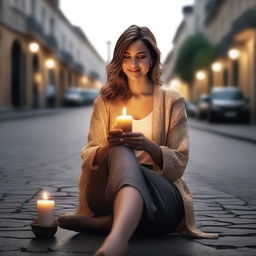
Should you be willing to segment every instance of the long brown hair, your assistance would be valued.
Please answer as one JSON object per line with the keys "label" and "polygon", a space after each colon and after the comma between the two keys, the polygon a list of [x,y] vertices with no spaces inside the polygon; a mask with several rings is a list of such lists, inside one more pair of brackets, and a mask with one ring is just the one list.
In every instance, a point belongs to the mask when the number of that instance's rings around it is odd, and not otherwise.
{"label": "long brown hair", "polygon": [[130,44],[138,40],[142,41],[150,51],[152,62],[148,73],[148,77],[150,81],[154,86],[158,86],[162,84],[160,80],[161,72],[160,56],[160,52],[157,46],[155,37],[151,31],[146,27],[140,27],[136,25],[132,25],[125,30],[121,35],[117,41],[114,51],[113,57],[110,63],[106,66],[107,74],[107,82],[101,89],[100,93],[104,100],[111,101],[123,101],[128,99],[132,96],[128,86],[128,82],[127,77],[122,70],[122,66],[123,56],[125,51]]}

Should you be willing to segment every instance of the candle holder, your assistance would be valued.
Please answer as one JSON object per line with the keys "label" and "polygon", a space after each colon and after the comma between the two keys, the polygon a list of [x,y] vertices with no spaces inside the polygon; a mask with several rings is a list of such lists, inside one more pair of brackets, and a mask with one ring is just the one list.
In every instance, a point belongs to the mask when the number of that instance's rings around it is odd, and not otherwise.
{"label": "candle holder", "polygon": [[50,238],[54,236],[57,230],[58,226],[58,224],[56,220],[50,225],[44,225],[40,224],[37,220],[34,220],[30,225],[33,232],[38,239],[46,239]]}

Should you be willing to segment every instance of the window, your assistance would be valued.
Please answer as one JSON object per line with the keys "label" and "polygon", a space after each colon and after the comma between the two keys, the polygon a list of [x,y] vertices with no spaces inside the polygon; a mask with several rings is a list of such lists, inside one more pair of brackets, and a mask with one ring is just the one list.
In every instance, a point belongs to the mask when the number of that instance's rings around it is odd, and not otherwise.
{"label": "window", "polygon": [[19,9],[21,10],[24,9],[24,0],[15,0],[13,4]]}
{"label": "window", "polygon": [[34,15],[36,11],[36,1],[35,0],[31,0],[31,7],[32,15]]}
{"label": "window", "polygon": [[233,60],[232,67],[232,85],[237,86],[238,86],[239,82],[239,63],[236,59],[234,62]]}
{"label": "window", "polygon": [[50,20],[50,34],[54,34],[55,28],[55,22],[54,18],[51,17]]}
{"label": "window", "polygon": [[[43,27],[45,23],[45,10],[43,7],[41,10],[41,20]],[[33,1],[35,0],[31,0]]]}
{"label": "window", "polygon": [[64,34],[62,34],[62,41],[63,49],[67,48],[66,47],[66,38]]}

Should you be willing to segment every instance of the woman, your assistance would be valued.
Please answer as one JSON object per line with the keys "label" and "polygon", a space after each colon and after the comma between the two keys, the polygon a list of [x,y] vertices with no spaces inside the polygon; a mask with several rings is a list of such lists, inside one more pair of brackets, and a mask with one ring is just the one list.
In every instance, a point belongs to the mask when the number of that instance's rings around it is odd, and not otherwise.
{"label": "woman", "polygon": [[[155,232],[168,232],[178,231],[193,237],[216,237],[218,234],[206,234],[196,229],[191,195],[182,177],[188,160],[188,130],[184,99],[178,91],[165,90],[161,88],[160,75],[160,53],[154,36],[148,28],[132,25],[122,33],[116,44],[112,61],[107,67],[108,78],[107,83],[101,90],[101,96],[95,100],[88,139],[88,143],[81,151],[83,163],[79,186],[80,200],[78,215],[70,215],[59,217],[60,227],[77,231],[96,230],[106,230],[110,231],[102,246],[98,250],[94,255],[124,255],[130,238],[135,230],[145,230]],[[121,114],[124,105],[129,115],[133,116],[133,132],[125,132],[115,127],[116,117]]]}

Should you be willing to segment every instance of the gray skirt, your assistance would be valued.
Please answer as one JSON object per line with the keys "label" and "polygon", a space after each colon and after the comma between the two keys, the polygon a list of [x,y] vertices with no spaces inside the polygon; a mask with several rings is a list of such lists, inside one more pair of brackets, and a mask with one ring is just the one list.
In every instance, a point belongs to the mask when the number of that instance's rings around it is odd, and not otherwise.
{"label": "gray skirt", "polygon": [[107,152],[98,169],[91,172],[88,185],[87,202],[92,211],[97,215],[111,215],[113,211],[113,205],[117,193],[123,186],[131,186],[137,189],[140,193],[144,201],[143,213],[137,229],[141,231],[167,233],[175,231],[184,216],[184,211],[183,202],[179,192],[175,185],[161,175],[153,171],[151,166],[140,164],[137,159],[133,150],[123,146],[118,146],[112,148]]}

